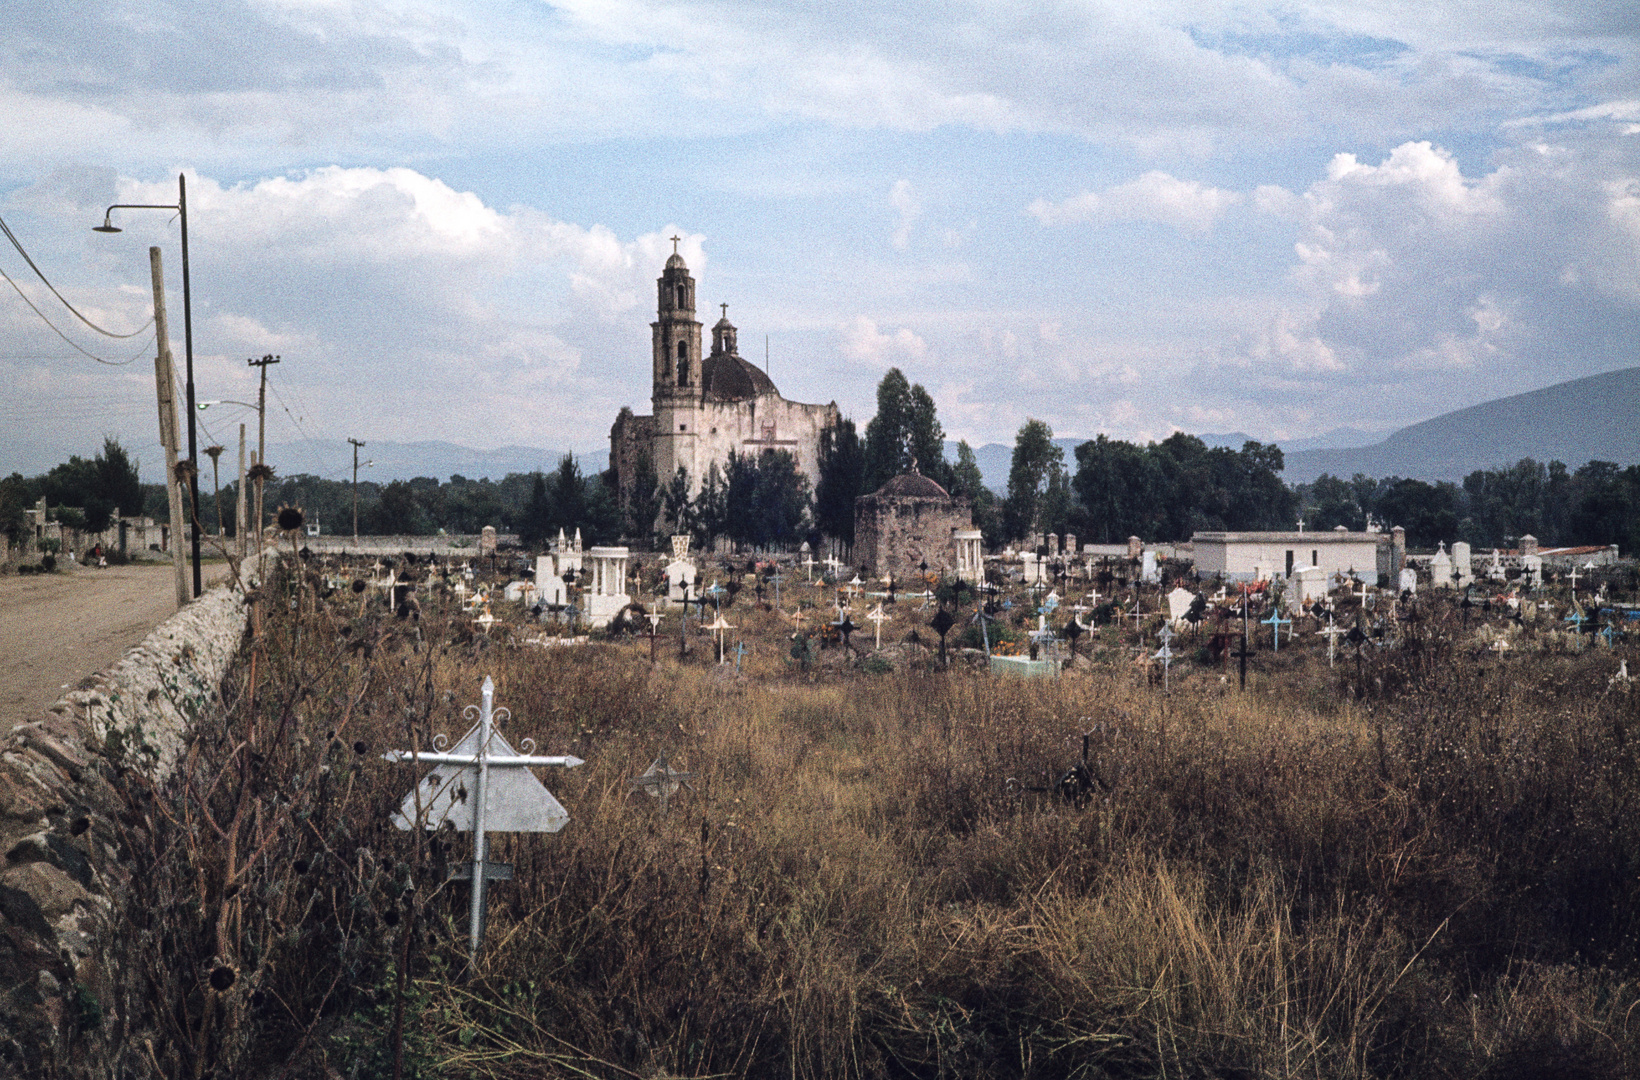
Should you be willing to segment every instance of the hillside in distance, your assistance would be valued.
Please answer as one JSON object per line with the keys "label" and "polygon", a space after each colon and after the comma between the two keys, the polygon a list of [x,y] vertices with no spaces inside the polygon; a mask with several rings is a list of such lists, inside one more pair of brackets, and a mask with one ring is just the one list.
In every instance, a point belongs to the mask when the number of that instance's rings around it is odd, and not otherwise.
{"label": "hillside in distance", "polygon": [[[380,484],[429,476],[444,482],[457,473],[468,479],[500,480],[513,473],[549,472],[557,468],[564,451],[518,446],[481,450],[441,441],[396,442],[368,440],[359,453],[359,479]],[[317,439],[269,446],[269,460],[280,476],[304,473],[336,480],[352,479],[353,447],[344,440]],[[601,472],[608,467],[608,449],[586,453],[577,452],[574,457],[583,474]],[[373,466],[364,467],[366,460],[374,462]]]}
{"label": "hillside in distance", "polygon": [[1324,473],[1347,478],[1359,472],[1377,478],[1396,476],[1432,481],[1459,481],[1476,470],[1509,465],[1528,457],[1541,462],[1560,460],[1573,470],[1591,460],[1612,461],[1622,465],[1640,464],[1640,366],[1578,379],[1450,412],[1396,431],[1379,443],[1351,449],[1314,449],[1286,453],[1284,478],[1288,484],[1309,483]]}

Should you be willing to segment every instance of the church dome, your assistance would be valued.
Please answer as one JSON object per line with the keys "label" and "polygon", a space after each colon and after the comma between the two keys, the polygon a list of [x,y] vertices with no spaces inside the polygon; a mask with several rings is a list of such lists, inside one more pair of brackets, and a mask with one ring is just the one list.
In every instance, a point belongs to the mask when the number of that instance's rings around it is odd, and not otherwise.
{"label": "church dome", "polygon": [[948,494],[939,484],[918,472],[913,472],[893,477],[874,494],[878,496],[929,498],[949,498]]}
{"label": "church dome", "polygon": [[717,354],[706,358],[702,366],[702,385],[706,399],[723,401],[746,400],[763,395],[779,393],[767,374],[739,356],[730,354]]}
{"label": "church dome", "polygon": [[687,270],[686,263],[681,254],[674,252],[667,260],[665,266],[665,270],[671,270],[678,269]]}

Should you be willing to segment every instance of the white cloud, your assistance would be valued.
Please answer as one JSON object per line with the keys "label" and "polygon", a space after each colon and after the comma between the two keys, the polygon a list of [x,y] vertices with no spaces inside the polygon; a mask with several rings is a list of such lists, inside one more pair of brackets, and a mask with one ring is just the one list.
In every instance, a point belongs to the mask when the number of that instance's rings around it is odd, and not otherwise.
{"label": "white cloud", "polygon": [[884,367],[908,360],[919,360],[927,354],[927,347],[922,338],[908,328],[901,327],[892,333],[882,332],[875,321],[859,314],[839,328],[841,350],[846,357],[863,364]]}
{"label": "white cloud", "polygon": [[1206,232],[1222,213],[1243,199],[1239,193],[1179,179],[1160,171],[1150,171],[1135,179],[1100,192],[1086,192],[1057,203],[1038,198],[1026,210],[1045,225],[1084,223],[1100,220],[1138,220],[1170,225],[1181,230]]}

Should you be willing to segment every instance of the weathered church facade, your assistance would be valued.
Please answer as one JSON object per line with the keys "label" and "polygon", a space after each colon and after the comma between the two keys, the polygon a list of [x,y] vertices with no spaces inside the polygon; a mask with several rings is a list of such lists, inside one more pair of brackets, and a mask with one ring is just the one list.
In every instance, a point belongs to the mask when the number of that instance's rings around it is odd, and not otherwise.
{"label": "weathered church facade", "polygon": [[623,407],[610,432],[610,468],[615,472],[622,505],[628,504],[646,456],[658,484],[665,486],[680,468],[687,474],[691,497],[699,492],[713,464],[723,473],[731,454],[743,455],[788,450],[812,486],[819,480],[818,458],[822,432],[838,423],[840,413],[835,402],[820,406],[785,400],[766,373],[738,355],[737,331],[724,314],[712,329],[711,352],[703,357],[702,323],[696,319],[696,284],[680,254],[672,253],[658,281],[657,319],[652,325],[652,415],[640,416]]}

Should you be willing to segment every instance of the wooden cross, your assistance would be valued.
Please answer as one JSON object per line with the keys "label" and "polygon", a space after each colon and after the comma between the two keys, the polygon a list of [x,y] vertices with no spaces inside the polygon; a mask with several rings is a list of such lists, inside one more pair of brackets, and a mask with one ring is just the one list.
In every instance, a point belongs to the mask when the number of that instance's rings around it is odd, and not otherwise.
{"label": "wooden cross", "polygon": [[787,617],[793,621],[795,628],[794,634],[792,636],[794,639],[801,634],[801,626],[806,617],[800,607]]}

